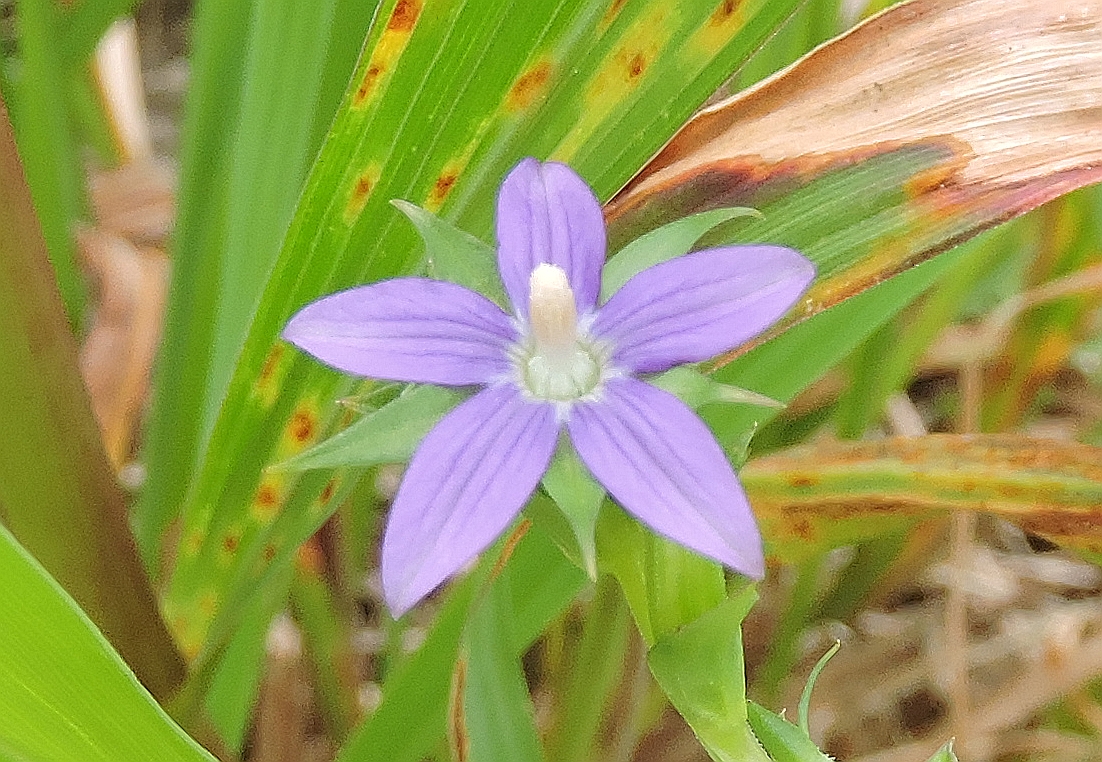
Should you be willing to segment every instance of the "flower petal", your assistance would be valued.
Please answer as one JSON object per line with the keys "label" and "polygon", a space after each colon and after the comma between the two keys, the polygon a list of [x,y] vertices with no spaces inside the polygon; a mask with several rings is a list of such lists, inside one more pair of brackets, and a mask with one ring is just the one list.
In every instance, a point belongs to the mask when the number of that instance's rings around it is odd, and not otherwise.
{"label": "flower petal", "polygon": [[512,321],[501,309],[479,294],[452,283],[421,278],[400,278],[336,293],[307,305],[288,322],[282,337],[340,371],[381,379],[449,385],[485,384],[509,374],[508,346],[518,338]]}
{"label": "flower petal", "polygon": [[614,349],[613,361],[631,373],[658,372],[680,364],[703,361],[745,342],[782,317],[796,302],[815,276],[814,264],[793,249],[769,245],[750,245],[711,249],[686,255],[646,269],[632,278],[600,308],[592,328],[593,334],[610,341]]}
{"label": "flower petal", "polygon": [[626,378],[607,382],[601,400],[576,404],[566,425],[576,451],[597,479],[626,510],[660,534],[753,578],[764,576],[764,559],[761,538],[747,499],[727,459],[705,424],[687,407],[671,395],[639,380]]}
{"label": "flower petal", "polygon": [[398,617],[481,552],[512,522],[546,471],[557,443],[558,423],[551,405],[525,400],[514,386],[503,384],[485,389],[450,412],[425,438],[411,460],[391,510],[384,537],[381,566],[384,594],[393,616]]}
{"label": "flower petal", "polygon": [[503,284],[519,316],[526,318],[528,314],[529,277],[539,263],[555,264],[565,271],[574,294],[578,315],[584,314],[595,307],[600,287],[600,276],[606,254],[606,234],[600,203],[586,183],[566,165],[552,162],[541,163],[532,158],[525,158],[509,173],[501,187],[497,204],[498,263]]}

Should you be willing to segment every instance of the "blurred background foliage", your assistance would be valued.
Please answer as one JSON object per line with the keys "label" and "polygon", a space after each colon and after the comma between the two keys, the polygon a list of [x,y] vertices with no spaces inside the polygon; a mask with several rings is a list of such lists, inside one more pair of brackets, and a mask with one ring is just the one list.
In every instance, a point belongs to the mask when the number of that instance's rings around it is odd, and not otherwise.
{"label": "blurred background foliage", "polygon": [[[550,2],[407,0],[66,2],[10,0],[2,5],[0,86],[21,160],[6,165],[0,222],[0,354],[6,364],[0,432],[1,596],[0,757],[20,759],[210,759],[256,760],[690,760],[729,759],[777,734],[763,759],[817,759],[803,737],[767,710],[795,709],[811,667],[837,638],[844,642],[802,713],[821,749],[843,760],[928,760],[952,737],[963,760],[1096,759],[1101,749],[1102,577],[1095,565],[1102,473],[1102,262],[1099,189],[1085,187],[971,239],[715,367],[715,377],[788,402],[784,412],[703,403],[703,414],[742,471],[773,553],[770,575],[754,595],[718,568],[645,533],[609,503],[593,519],[602,575],[593,581],[572,561],[585,553],[547,494],[537,493],[522,525],[470,572],[399,623],[383,609],[375,563],[381,520],[401,472],[388,462],[306,471],[268,469],[395,400],[396,388],[341,378],[278,343],[278,329],[298,306],[330,290],[423,268],[421,240],[388,201],[406,198],[488,241],[493,197],[503,173],[524,154],[568,161],[609,201],[703,103],[754,84],[891,3],[829,0]],[[949,147],[929,143],[786,175],[738,198],[766,214],[715,229],[711,240],[770,240],[799,246],[830,275],[883,259],[911,262],[890,244],[907,230],[916,187],[958,158]],[[970,236],[993,220],[914,245],[927,254]],[[613,239],[656,225],[612,216]],[[991,434],[968,450],[933,434]],[[81,658],[54,662],[30,646],[48,643]],[[697,210],[688,194],[662,210],[673,218]],[[918,456],[893,444],[892,435],[922,438]],[[81,732],[54,736],[52,710]],[[1016,490],[1013,500],[985,499],[983,490]]]}

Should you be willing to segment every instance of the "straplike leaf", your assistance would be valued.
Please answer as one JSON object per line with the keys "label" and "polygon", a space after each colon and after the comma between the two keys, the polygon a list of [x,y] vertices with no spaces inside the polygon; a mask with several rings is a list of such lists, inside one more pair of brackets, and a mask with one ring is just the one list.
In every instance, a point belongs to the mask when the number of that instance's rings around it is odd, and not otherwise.
{"label": "straplike leaf", "polygon": [[751,461],[740,473],[771,551],[791,562],[834,546],[846,545],[906,526],[910,522],[959,510],[990,512],[1067,547],[1096,553],[1102,545],[1099,510],[1102,505],[1102,449],[1076,443],[1033,439],[1011,435],[932,435],[915,438],[895,438],[871,442],[825,442],[794,449]]}
{"label": "straplike leaf", "polygon": [[55,760],[59,762],[145,762],[153,758],[167,762],[214,762],[214,758],[180,730],[148,693],[75,602],[15,540],[6,528],[0,530],[0,635],[0,737],[0,757],[6,760]]}
{"label": "straplike leaf", "polygon": [[[834,254],[803,248],[820,266],[820,277],[797,316],[811,315],[936,253],[983,228],[1022,213],[1068,191],[1102,179],[1102,148],[1095,137],[1102,124],[1102,51],[1096,31],[1102,19],[1102,9],[1069,0],[915,0],[889,10],[821,48],[756,88],[705,110],[674,138],[607,210],[621,237],[631,237],[637,229],[703,209],[740,204],[766,210],[764,202],[833,168],[859,166],[873,157],[921,145],[942,155],[913,180],[871,249],[854,244]],[[860,208],[867,201],[856,193],[849,201]]]}

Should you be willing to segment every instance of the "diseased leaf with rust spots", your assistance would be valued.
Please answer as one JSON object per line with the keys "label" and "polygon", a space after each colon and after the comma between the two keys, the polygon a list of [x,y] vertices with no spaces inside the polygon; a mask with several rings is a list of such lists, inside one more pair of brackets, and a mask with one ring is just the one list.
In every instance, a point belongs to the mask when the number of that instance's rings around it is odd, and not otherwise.
{"label": "diseased leaf with rust spots", "polygon": [[936,517],[953,510],[981,511],[997,515],[1059,544],[1090,552],[1102,552],[1102,448],[1075,443],[1007,435],[933,435],[866,442],[829,442],[800,447],[750,462],[740,474],[772,553],[788,562],[831,547],[857,542],[920,519]]}
{"label": "diseased leaf with rust spots", "polygon": [[760,205],[831,172],[911,146],[942,146],[944,158],[903,183],[904,202],[882,211],[908,224],[910,235],[894,234],[874,261],[867,261],[877,242],[839,255],[809,294],[800,318],[818,312],[989,227],[1102,177],[1102,2],[1071,0],[916,0],[891,9],[819,49],[767,81],[696,116],[606,209],[615,243],[676,217],[721,205]]}

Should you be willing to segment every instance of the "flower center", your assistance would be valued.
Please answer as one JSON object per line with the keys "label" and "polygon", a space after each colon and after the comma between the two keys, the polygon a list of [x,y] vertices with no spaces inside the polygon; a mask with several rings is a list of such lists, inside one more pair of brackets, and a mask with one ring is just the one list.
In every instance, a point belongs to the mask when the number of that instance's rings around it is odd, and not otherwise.
{"label": "flower center", "polygon": [[521,382],[532,396],[551,401],[573,401],[591,393],[600,385],[607,363],[607,353],[600,343],[580,332],[574,294],[564,271],[556,265],[539,264],[531,274],[529,301],[530,334],[518,348],[517,363]]}

